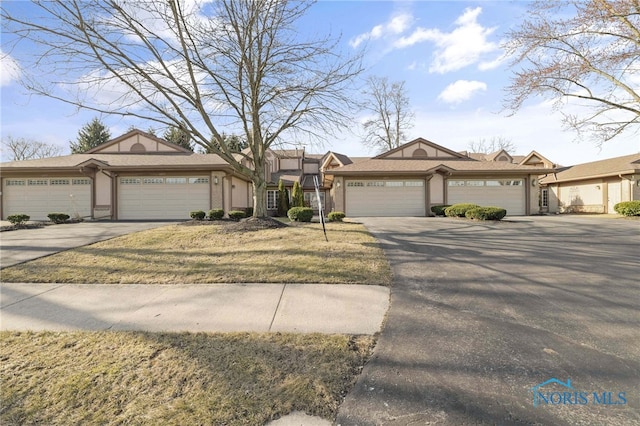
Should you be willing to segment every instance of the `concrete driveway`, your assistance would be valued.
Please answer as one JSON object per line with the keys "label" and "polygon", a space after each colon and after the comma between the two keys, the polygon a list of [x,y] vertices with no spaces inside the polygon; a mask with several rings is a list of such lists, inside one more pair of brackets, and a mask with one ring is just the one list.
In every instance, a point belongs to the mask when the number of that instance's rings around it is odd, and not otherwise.
{"label": "concrete driveway", "polygon": [[394,277],[389,314],[374,355],[340,409],[336,425],[505,424],[597,424],[640,425],[640,221],[569,216],[515,218],[494,224],[444,218],[369,218],[362,221],[380,241],[391,263]]}
{"label": "concrete driveway", "polygon": [[108,239],[125,234],[167,225],[170,222],[119,222],[85,222],[44,226],[42,228],[7,231],[0,234],[0,267],[6,267],[31,260],[58,252]]}

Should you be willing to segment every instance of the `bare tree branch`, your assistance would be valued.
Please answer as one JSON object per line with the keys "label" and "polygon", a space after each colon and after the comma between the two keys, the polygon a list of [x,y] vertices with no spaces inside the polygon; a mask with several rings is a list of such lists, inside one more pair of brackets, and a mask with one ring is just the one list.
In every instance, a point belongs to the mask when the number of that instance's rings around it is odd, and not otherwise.
{"label": "bare tree branch", "polygon": [[57,145],[49,144],[37,141],[30,140],[23,138],[14,138],[11,136],[7,136],[2,142],[2,147],[10,153],[9,161],[19,161],[33,159],[37,159],[57,156],[61,154],[63,150],[63,148]]}
{"label": "bare tree branch", "polygon": [[576,131],[579,138],[588,133],[598,146],[625,131],[638,132],[640,121],[640,94],[638,83],[640,76],[640,3],[636,0],[557,0],[552,2],[538,1],[532,3],[522,24],[508,34],[508,41],[505,45],[508,54],[513,56],[513,66],[522,66],[514,74],[511,84],[507,89],[505,107],[513,113],[520,109],[526,100],[536,95],[555,100],[555,107],[563,113],[565,126]]}
{"label": "bare tree branch", "polygon": [[[24,74],[22,84],[32,92],[59,100],[81,108],[106,114],[135,117],[157,123],[164,127],[179,127],[190,135],[192,141],[205,151],[217,153],[237,171],[250,176],[254,186],[254,216],[266,216],[265,152],[271,145],[325,140],[349,124],[349,111],[355,110],[350,82],[361,72],[361,55],[343,56],[337,49],[338,40],[327,37],[315,40],[304,40],[295,26],[313,3],[305,1],[273,0],[221,0],[202,8],[200,2],[111,0],[94,1],[72,0],[33,1],[29,8],[39,16],[22,17],[12,13],[25,10],[3,2],[1,12],[3,32],[12,36],[6,47],[31,72]],[[251,154],[238,156],[235,145],[227,145],[225,134],[241,134],[248,143]],[[34,55],[19,54],[36,50]]]}

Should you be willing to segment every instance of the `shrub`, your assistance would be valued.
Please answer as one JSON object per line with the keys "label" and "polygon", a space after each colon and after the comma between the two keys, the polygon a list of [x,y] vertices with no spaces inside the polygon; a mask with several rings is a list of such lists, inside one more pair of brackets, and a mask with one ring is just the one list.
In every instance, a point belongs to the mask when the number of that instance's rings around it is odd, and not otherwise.
{"label": "shrub", "polygon": [[191,211],[190,213],[190,217],[195,220],[202,220],[204,219],[206,214],[204,211],[200,210],[196,211]]}
{"label": "shrub", "polygon": [[246,213],[243,211],[237,210],[233,210],[228,212],[228,216],[233,220],[238,221],[241,219],[246,217]]}
{"label": "shrub", "polygon": [[60,224],[65,222],[71,217],[67,214],[63,213],[49,213],[47,216],[52,222],[56,224]]}
{"label": "shrub", "polygon": [[224,210],[220,208],[215,209],[209,210],[208,215],[208,219],[213,220],[219,220],[223,218],[224,216]]}
{"label": "shrub", "polygon": [[245,209],[245,217],[249,217],[253,216],[254,208],[252,207],[248,207],[246,208]]}
{"label": "shrub", "polygon": [[288,218],[293,221],[306,222],[310,222],[313,216],[313,209],[306,207],[292,207],[287,213]]}
{"label": "shrub", "polygon": [[634,201],[627,201],[618,203],[614,205],[614,210],[618,213],[625,216],[640,216],[640,200]]}
{"label": "shrub", "polygon": [[465,216],[466,218],[480,220],[500,220],[505,217],[507,213],[506,209],[501,208],[497,207],[477,207],[466,211]]}
{"label": "shrub", "polygon": [[346,216],[344,212],[338,211],[333,211],[328,214],[328,220],[332,222],[342,222],[345,217]]}
{"label": "shrub", "polygon": [[26,214],[16,214],[12,215],[8,215],[7,220],[15,226],[19,226],[26,222],[30,220],[30,216]]}
{"label": "shrub", "polygon": [[291,206],[294,207],[303,207],[305,206],[304,199],[304,193],[302,188],[297,181],[295,181],[292,190],[292,199]]}
{"label": "shrub", "polygon": [[469,203],[458,203],[460,204],[455,204],[445,208],[445,215],[448,217],[465,217],[466,212],[471,209],[481,207],[475,204]]}
{"label": "shrub", "polygon": [[431,206],[431,212],[435,214],[437,216],[445,216],[445,209],[448,207],[450,207],[450,205],[433,205],[435,206]]}

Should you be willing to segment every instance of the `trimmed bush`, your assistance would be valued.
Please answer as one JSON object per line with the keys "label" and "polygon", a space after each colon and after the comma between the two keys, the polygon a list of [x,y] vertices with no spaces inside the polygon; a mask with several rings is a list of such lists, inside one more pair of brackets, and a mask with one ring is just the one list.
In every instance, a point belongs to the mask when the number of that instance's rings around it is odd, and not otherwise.
{"label": "trimmed bush", "polygon": [[505,217],[507,213],[506,209],[501,208],[497,207],[478,207],[466,211],[465,216],[466,218],[480,220],[500,220]]}
{"label": "trimmed bush", "polygon": [[445,216],[445,209],[448,207],[450,207],[450,205],[433,205],[435,206],[431,206],[431,212],[435,214],[437,216]]}
{"label": "trimmed bush", "polygon": [[446,217],[465,217],[465,215],[468,210],[480,207],[480,206],[475,204],[469,203],[458,203],[460,204],[455,204],[448,207],[444,209]]}
{"label": "trimmed bush", "polygon": [[614,210],[618,213],[625,216],[640,216],[640,200],[634,201],[627,201],[618,203],[614,205]]}
{"label": "trimmed bush", "polygon": [[328,220],[332,222],[342,222],[345,217],[346,216],[344,212],[338,211],[333,211],[328,214]]}
{"label": "trimmed bush", "polygon": [[15,226],[19,226],[26,222],[30,220],[30,216],[26,214],[12,214],[14,215],[9,215],[7,218],[8,221]]}
{"label": "trimmed bush", "polygon": [[292,207],[287,213],[288,218],[293,221],[306,222],[310,222],[313,216],[313,209],[306,207]]}
{"label": "trimmed bush", "polygon": [[217,209],[215,209],[209,210],[208,215],[208,219],[213,220],[219,220],[223,218],[224,216],[224,210],[219,208]]}
{"label": "trimmed bush", "polygon": [[233,220],[238,221],[241,219],[246,217],[246,213],[243,211],[237,210],[233,210],[228,212],[228,216]]}
{"label": "trimmed bush", "polygon": [[52,222],[56,224],[60,224],[65,222],[71,217],[67,214],[63,213],[49,213],[47,216]]}
{"label": "trimmed bush", "polygon": [[251,217],[253,216],[254,208],[252,207],[248,207],[246,208],[245,209],[245,217]]}
{"label": "trimmed bush", "polygon": [[200,210],[196,211],[191,211],[190,213],[190,217],[195,220],[202,220],[205,218],[206,214],[204,211]]}

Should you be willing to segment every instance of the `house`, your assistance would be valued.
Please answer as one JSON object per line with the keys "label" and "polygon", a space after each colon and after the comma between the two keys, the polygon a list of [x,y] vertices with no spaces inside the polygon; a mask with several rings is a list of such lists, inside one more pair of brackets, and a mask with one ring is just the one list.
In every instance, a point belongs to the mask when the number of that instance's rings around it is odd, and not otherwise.
{"label": "house", "polygon": [[553,164],[540,155],[534,152],[515,163],[514,158],[503,150],[490,156],[480,154],[475,158],[466,153],[456,152],[422,138],[418,138],[399,147],[372,158],[323,171],[332,178],[331,196],[335,210],[343,211],[349,216],[429,216],[431,206],[467,202],[488,206],[504,207],[510,215],[528,215],[540,212],[539,202],[538,177],[551,171]]}
{"label": "house", "polygon": [[47,214],[53,212],[64,212],[73,217],[122,220],[171,219],[187,219],[189,211],[222,208],[226,211],[252,206],[251,182],[244,176],[237,173],[219,156],[212,154],[196,154],[152,135],[138,130],[134,130],[82,154],[3,163],[0,170],[2,180],[1,215],[3,219],[12,214],[19,213],[29,214],[33,220],[47,220]]}
{"label": "house", "polygon": [[[12,214],[27,213],[35,220],[46,220],[49,212],[64,212],[73,217],[120,220],[187,220],[189,211],[221,208],[226,211],[250,208],[253,204],[253,187],[249,178],[237,172],[219,156],[212,154],[196,154],[142,131],[133,130],[85,153],[41,159],[1,163],[2,195],[0,199],[0,214],[3,219]],[[343,211],[350,216],[429,216],[431,206],[464,202],[503,207],[512,215],[526,215],[540,212],[539,175],[551,175],[555,165],[535,151],[527,156],[512,156],[504,151],[486,155],[459,153],[424,139],[419,138],[373,158],[352,158],[330,151],[324,154],[309,154],[303,149],[283,150],[271,149],[266,152],[267,196],[267,210],[274,215],[277,209],[277,187],[280,180],[291,190],[296,181],[302,186],[306,203],[317,210],[318,204],[314,181],[319,183],[320,200],[326,212],[333,210]],[[249,166],[248,150],[243,161]]]}
{"label": "house", "polygon": [[629,201],[640,200],[640,153],[560,168],[540,179],[542,187],[542,203],[549,212],[562,213],[582,212],[597,213],[615,213],[613,206],[622,201]]}

